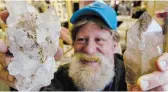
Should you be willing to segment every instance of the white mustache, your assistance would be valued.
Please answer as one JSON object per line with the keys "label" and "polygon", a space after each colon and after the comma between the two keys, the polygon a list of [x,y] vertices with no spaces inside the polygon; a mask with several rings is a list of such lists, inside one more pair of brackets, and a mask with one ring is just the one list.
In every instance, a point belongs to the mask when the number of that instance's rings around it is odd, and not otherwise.
{"label": "white mustache", "polygon": [[[102,62],[105,60],[110,61],[112,61],[112,58],[102,55],[104,54],[98,53],[96,55],[90,56],[84,53],[76,53],[72,56],[79,60],[76,61],[82,61],[91,62],[95,61],[93,62],[97,62],[101,64],[103,63],[105,65],[109,64],[109,62]],[[112,63],[113,62],[111,62],[111,63]]]}

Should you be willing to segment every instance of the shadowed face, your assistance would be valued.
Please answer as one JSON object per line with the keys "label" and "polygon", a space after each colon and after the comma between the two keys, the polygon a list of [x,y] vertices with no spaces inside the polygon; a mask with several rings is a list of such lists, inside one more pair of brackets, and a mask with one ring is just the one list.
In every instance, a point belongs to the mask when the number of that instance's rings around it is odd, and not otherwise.
{"label": "shadowed face", "polygon": [[69,72],[69,76],[73,79],[74,83],[82,90],[102,90],[112,79],[114,75],[114,57],[113,55],[115,51],[116,44],[117,44],[113,39],[112,35],[110,32],[110,30],[103,28],[99,27],[96,23],[94,23],[91,22],[86,24],[80,28],[78,34],[77,32],[76,38],[74,43],[74,47],[75,53],[74,58],[70,66]]}

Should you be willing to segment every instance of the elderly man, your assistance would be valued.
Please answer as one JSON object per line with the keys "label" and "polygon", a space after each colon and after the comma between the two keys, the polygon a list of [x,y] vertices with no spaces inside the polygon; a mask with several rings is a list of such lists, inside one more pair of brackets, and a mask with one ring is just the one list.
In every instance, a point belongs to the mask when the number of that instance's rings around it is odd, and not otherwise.
{"label": "elderly man", "polygon": [[117,44],[119,37],[116,31],[117,25],[116,14],[114,10],[108,6],[99,2],[95,2],[82,9],[75,12],[71,19],[71,23],[75,25],[72,31],[72,36],[75,53],[70,64],[62,66],[56,73],[51,85],[47,87],[42,88],[42,90],[49,90],[53,88],[56,90],[60,89],[63,90],[105,90],[109,91],[114,90],[127,90],[125,80],[125,74],[123,61],[121,56],[119,55],[114,55]]}
{"label": "elderly man", "polygon": [[[41,90],[58,90],[67,91],[72,90],[70,91],[81,90],[97,90],[112,91],[116,91],[127,90],[127,86],[125,80],[125,72],[124,63],[121,55],[115,53],[119,39],[119,37],[116,30],[117,26],[116,12],[110,7],[103,3],[95,2],[75,12],[72,17],[70,21],[74,26],[72,33],[73,44],[75,52],[74,56],[72,58],[72,62],[68,64],[59,67],[58,71],[55,73],[54,78],[49,86],[41,88]],[[140,81],[139,86],[128,85],[129,90],[140,90],[139,87],[144,90],[166,90],[168,81],[166,76],[168,76],[168,67],[166,62],[166,64],[160,61],[167,61],[168,57],[168,54],[164,54],[164,55],[160,57],[156,63],[158,70],[150,74],[145,75],[141,77]],[[8,50],[4,43],[0,40],[0,51],[4,53]],[[6,66],[10,62],[10,58],[6,57],[7,59],[1,62],[5,63]],[[9,77],[11,75],[5,75]],[[153,88],[156,87],[158,88]]]}

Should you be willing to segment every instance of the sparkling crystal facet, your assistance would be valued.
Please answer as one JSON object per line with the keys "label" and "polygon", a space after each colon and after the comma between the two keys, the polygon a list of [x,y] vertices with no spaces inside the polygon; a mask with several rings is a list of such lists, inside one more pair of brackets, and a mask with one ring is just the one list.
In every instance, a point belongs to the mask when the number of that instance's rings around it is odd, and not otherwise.
{"label": "sparkling crystal facet", "polygon": [[55,61],[54,56],[57,50],[59,43],[59,39],[60,31],[61,27],[59,19],[57,16],[53,7],[50,7],[46,12],[42,13],[38,13],[34,7],[30,5],[25,1],[6,1],[7,8],[10,14],[7,20],[7,23],[8,27],[6,33],[7,31],[7,39],[8,41],[9,49],[13,55],[12,62],[9,64],[8,69],[10,74],[14,76],[17,80],[16,84],[15,84],[18,90],[22,91],[38,90],[42,87],[44,86],[48,86],[53,78],[55,70]]}
{"label": "sparkling crystal facet", "polygon": [[162,54],[163,48],[163,34],[162,29],[158,23],[147,13],[145,12],[130,29],[127,33],[127,48],[124,54],[124,58],[126,70],[126,80],[127,82],[132,84],[136,84],[137,79],[141,76],[145,74],[150,73],[155,70],[154,63],[156,59],[156,57]]}

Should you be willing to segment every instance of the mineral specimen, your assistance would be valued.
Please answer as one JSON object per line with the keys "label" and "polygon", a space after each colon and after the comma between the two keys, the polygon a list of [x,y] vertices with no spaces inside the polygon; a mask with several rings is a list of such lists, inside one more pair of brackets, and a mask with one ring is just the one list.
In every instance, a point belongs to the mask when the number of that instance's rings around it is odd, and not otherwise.
{"label": "mineral specimen", "polygon": [[59,39],[60,31],[61,27],[59,19],[57,16],[53,7],[50,7],[46,12],[42,13],[37,12],[35,8],[27,3],[26,1],[9,1],[7,0],[6,2],[8,13],[9,11],[9,16],[7,20],[7,23],[8,27],[6,33],[7,31],[7,44],[8,42],[10,52],[13,54],[12,62],[9,64],[8,69],[10,74],[14,76],[17,80],[16,84],[15,82],[16,87],[19,91],[23,91],[38,90],[42,87],[44,86],[48,86],[53,78],[54,75],[56,62],[55,61],[54,56],[57,50],[59,43]]}
{"label": "mineral specimen", "polygon": [[150,73],[155,70],[154,64],[156,57],[162,54],[163,48],[163,41],[164,35],[163,37],[162,29],[159,25],[149,14],[145,12],[138,20],[130,29],[127,33],[127,48],[124,54],[124,58],[126,70],[126,79],[127,83],[134,84],[136,84],[137,79],[142,75],[149,73]]}

